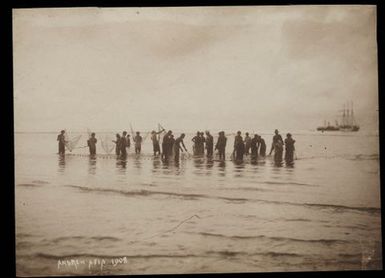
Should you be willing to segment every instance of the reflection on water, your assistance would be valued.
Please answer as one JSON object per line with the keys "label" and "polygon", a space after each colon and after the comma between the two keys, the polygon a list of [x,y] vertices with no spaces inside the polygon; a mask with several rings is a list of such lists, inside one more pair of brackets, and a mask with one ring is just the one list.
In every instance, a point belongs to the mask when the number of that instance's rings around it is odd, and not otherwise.
{"label": "reflection on water", "polygon": [[288,168],[294,168],[294,164],[295,164],[293,160],[289,161],[291,160],[285,160],[285,161],[281,159],[275,159],[274,162],[274,166],[277,167],[281,167],[286,166]]}
{"label": "reflection on water", "polygon": [[123,169],[123,173],[126,168],[127,162],[126,158],[120,159],[122,158],[117,157],[116,162],[116,168],[117,168],[119,173],[122,172],[121,169],[122,171]]}
{"label": "reflection on water", "polygon": [[210,159],[208,159],[206,163],[206,169],[209,169],[213,168],[214,164],[214,161]]}
{"label": "reflection on water", "polygon": [[138,155],[134,158],[133,163],[134,168],[139,169],[143,168],[142,167],[142,161],[139,155]]}
{"label": "reflection on water", "polygon": [[218,175],[221,177],[225,177],[226,175],[226,162],[224,161],[220,161],[218,164]]}
{"label": "reflection on water", "polygon": [[245,168],[245,164],[242,162],[235,162],[234,169],[234,177],[242,177],[243,175],[243,169]]}
{"label": "reflection on water", "polygon": [[162,169],[168,169],[168,168],[171,164],[170,160],[162,160]]}
{"label": "reflection on water", "polygon": [[154,173],[158,172],[159,168],[160,169],[162,165],[160,158],[159,160],[159,157],[154,157],[152,161],[153,162],[153,166],[152,171]]}
{"label": "reflection on water", "polygon": [[[283,168],[294,172],[295,165],[294,161],[290,161],[270,159],[249,159],[230,161],[230,162],[215,160],[202,156],[183,156],[179,161],[169,160],[164,160],[159,156],[139,155],[129,156],[124,158],[105,155],[86,155],[88,158],[88,173],[92,175],[96,175],[97,159],[102,159],[100,162],[104,165],[110,165],[108,161],[115,159],[115,167],[117,174],[126,174],[128,169],[134,169],[136,174],[142,175],[142,169],[149,169],[153,174],[176,175],[180,175],[187,170],[198,176],[210,176],[215,171],[221,177],[226,177],[226,168],[228,168],[234,173],[234,177],[242,177],[245,173],[245,168],[255,172],[266,167],[266,161],[270,165],[269,170],[273,179],[280,178],[282,174],[286,175],[290,172],[283,172],[279,169]],[[66,159],[72,158],[72,156],[67,156],[59,155],[58,160],[58,172],[63,173],[66,167],[77,168],[76,165],[66,165]],[[105,166],[99,166],[102,170]],[[108,174],[106,171],[100,174]],[[147,163],[150,159],[151,163]]]}
{"label": "reflection on water", "polygon": [[204,165],[203,164],[204,160],[201,158],[197,157],[193,159],[194,164],[195,168],[200,169],[202,169]]}
{"label": "reflection on water", "polygon": [[288,160],[286,160],[286,167],[289,168],[294,168],[294,164],[295,164],[293,160],[292,161]]}
{"label": "reflection on water", "polygon": [[283,162],[278,160],[276,161],[274,161],[274,166],[277,167],[283,167]]}
{"label": "reflection on water", "polygon": [[58,163],[59,169],[58,167],[58,172],[63,173],[64,173],[65,167],[65,155],[59,155],[58,159]]}
{"label": "reflection on water", "polygon": [[88,164],[89,168],[88,166],[88,173],[92,175],[95,175],[96,173],[96,156],[94,155],[90,155],[89,157]]}

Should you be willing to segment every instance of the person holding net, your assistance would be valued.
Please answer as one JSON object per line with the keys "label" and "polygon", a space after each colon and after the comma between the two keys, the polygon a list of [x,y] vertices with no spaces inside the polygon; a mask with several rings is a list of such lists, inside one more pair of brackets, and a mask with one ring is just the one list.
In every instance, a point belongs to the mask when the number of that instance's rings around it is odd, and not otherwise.
{"label": "person holding net", "polygon": [[160,149],[159,138],[158,140],[158,135],[164,131],[164,129],[160,130],[162,131],[156,132],[154,129],[151,133],[151,139],[153,144],[153,148],[154,156],[159,155],[161,153]]}
{"label": "person holding net", "polygon": [[66,142],[65,137],[65,131],[63,130],[62,129],[60,133],[57,137],[58,145],[58,154],[63,155],[65,154],[65,146]]}

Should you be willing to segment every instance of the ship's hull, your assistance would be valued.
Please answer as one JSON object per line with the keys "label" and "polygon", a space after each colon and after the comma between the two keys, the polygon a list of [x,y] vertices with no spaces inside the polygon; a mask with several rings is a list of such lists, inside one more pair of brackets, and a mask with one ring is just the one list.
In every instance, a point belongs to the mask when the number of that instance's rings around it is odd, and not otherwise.
{"label": "ship's hull", "polygon": [[360,127],[358,126],[348,126],[338,127],[332,126],[329,126],[325,127],[319,127],[318,126],[317,131],[323,131],[321,132],[328,131],[336,131],[351,132],[355,132],[359,131]]}
{"label": "ship's hull", "polygon": [[339,128],[337,127],[331,126],[327,126],[329,127],[319,127],[318,126],[317,131],[323,131],[321,132],[326,131],[339,131]]}
{"label": "ship's hull", "polygon": [[346,132],[354,132],[359,131],[360,127],[358,126],[343,126],[345,127],[341,127],[340,130]]}

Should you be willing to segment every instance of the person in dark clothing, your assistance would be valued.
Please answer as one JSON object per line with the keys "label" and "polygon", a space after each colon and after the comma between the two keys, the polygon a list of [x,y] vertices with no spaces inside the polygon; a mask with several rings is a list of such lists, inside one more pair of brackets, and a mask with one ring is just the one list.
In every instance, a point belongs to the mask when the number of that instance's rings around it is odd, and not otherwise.
{"label": "person in dark clothing", "polygon": [[[173,148],[174,150],[174,160],[177,164],[179,161],[179,156],[181,150],[183,153],[183,149],[186,151],[187,153],[187,150],[184,144],[183,139],[185,138],[185,134],[183,132],[180,137],[179,137],[175,140]],[[182,149],[182,146],[184,148]]]}
{"label": "person in dark clothing", "polygon": [[225,160],[225,150],[227,141],[227,137],[226,139],[224,131],[220,131],[219,134],[215,148],[215,150],[218,150],[219,155],[219,159],[221,160]]}
{"label": "person in dark clothing", "polygon": [[212,157],[213,155],[213,148],[214,146],[213,137],[208,130],[207,132],[206,130],[206,137],[205,141],[206,143],[207,157]]}
{"label": "person in dark clothing", "polygon": [[199,150],[199,154],[202,155],[204,155],[205,144],[205,140],[206,141],[204,136],[204,132],[200,132]]}
{"label": "person in dark clothing", "polygon": [[242,136],[240,131],[238,131],[236,137],[235,135],[234,145],[234,149],[233,153],[235,153],[235,159],[239,161],[241,161],[243,160],[243,156],[245,151],[245,147]]}
{"label": "person in dark clothing", "polygon": [[126,150],[127,144],[127,139],[128,135],[126,138],[127,132],[128,131],[123,131],[122,136],[120,138],[119,142],[120,156],[121,158],[125,158],[127,155],[127,148]]}
{"label": "person in dark clothing", "polygon": [[248,132],[246,132],[245,135],[244,143],[245,145],[245,155],[249,155],[250,151],[251,143],[251,139],[252,141],[251,137],[250,137]]}
{"label": "person in dark clothing", "polygon": [[296,140],[292,139],[292,135],[289,133],[287,133],[287,137],[285,140],[285,162],[289,164],[293,162],[294,158],[294,153],[295,149],[294,145],[295,141]]}
{"label": "person in dark clothing", "polygon": [[96,147],[97,139],[95,137],[95,133],[91,133],[91,137],[88,139],[87,144],[89,148],[90,155],[96,155]]}
{"label": "person in dark clothing", "polygon": [[192,142],[194,142],[193,149],[193,154],[196,155],[200,155],[200,149],[201,141],[200,143],[201,139],[200,132],[198,131],[196,135],[192,138]]}
{"label": "person in dark clothing", "polygon": [[62,129],[60,133],[57,137],[58,145],[58,154],[63,154],[64,156],[65,152],[65,142],[66,144],[65,135],[65,131],[63,130]]}
{"label": "person in dark clothing", "polygon": [[279,139],[278,139],[274,146],[274,160],[276,164],[280,164],[282,163],[283,149],[283,141],[282,141]]}
{"label": "person in dark clothing", "polygon": [[153,148],[154,156],[157,156],[155,155],[160,154],[160,147],[159,143],[158,134],[162,133],[164,130],[164,129],[162,130],[158,132],[157,133],[154,129],[151,133],[151,139],[153,143]]}
{"label": "person in dark clothing", "polygon": [[120,154],[120,142],[121,138],[120,134],[117,133],[116,136],[116,140],[112,140],[112,143],[113,141],[116,145],[115,150],[117,156],[121,155]]}
{"label": "person in dark clothing", "polygon": [[135,152],[136,154],[140,154],[141,150],[142,138],[140,135],[140,132],[136,132],[136,136],[133,139],[133,140],[135,143]]}
{"label": "person in dark clothing", "polygon": [[251,159],[256,160],[258,157],[259,138],[258,134],[255,134],[253,139],[252,137],[250,144],[251,152]]}
{"label": "person in dark clothing", "polygon": [[170,143],[169,143],[172,132],[170,129],[163,137],[162,144],[162,156],[161,154],[162,159],[168,160],[170,151],[169,151],[168,147],[169,148]]}
{"label": "person in dark clothing", "polygon": [[171,157],[172,157],[174,149],[173,149],[175,141],[174,136],[175,135],[171,134],[168,142],[169,146],[167,147],[168,149],[168,153],[169,151],[168,156]]}
{"label": "person in dark clothing", "polygon": [[274,134],[273,139],[270,152],[269,151],[269,155],[271,155],[273,150],[274,150],[274,148],[276,144],[278,141],[279,139],[283,144],[283,140],[281,135],[280,135],[278,130],[276,128],[275,132],[275,136]]}
{"label": "person in dark clothing", "polygon": [[266,155],[266,146],[265,141],[260,135],[259,137],[259,143],[260,149],[259,153],[261,157],[265,157]]}

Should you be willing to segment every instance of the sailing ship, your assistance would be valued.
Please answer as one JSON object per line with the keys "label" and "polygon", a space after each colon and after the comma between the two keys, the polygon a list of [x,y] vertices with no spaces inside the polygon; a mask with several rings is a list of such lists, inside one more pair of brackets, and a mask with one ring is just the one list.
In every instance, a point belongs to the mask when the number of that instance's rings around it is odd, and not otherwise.
{"label": "sailing ship", "polygon": [[354,116],[353,103],[351,103],[350,108],[348,103],[345,107],[345,104],[343,110],[341,110],[342,114],[340,123],[336,120],[334,125],[330,125],[329,121],[326,125],[326,121],[325,121],[323,126],[317,128],[318,131],[337,131],[354,132],[358,131],[360,128],[356,121]]}

